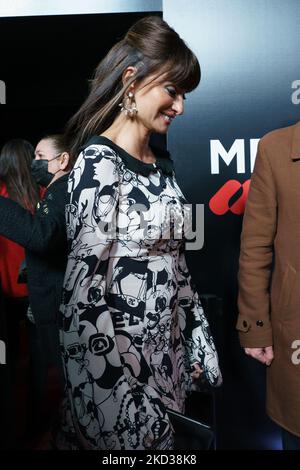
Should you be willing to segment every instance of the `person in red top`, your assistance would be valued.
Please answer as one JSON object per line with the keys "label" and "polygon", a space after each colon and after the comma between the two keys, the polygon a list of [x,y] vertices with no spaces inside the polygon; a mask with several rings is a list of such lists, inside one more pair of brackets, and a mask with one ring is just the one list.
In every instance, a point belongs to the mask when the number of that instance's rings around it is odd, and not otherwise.
{"label": "person in red top", "polygon": [[[34,156],[34,147],[28,142],[21,139],[12,139],[3,146],[0,156],[0,196],[8,197],[22,205],[23,207],[33,211],[39,199],[39,192],[38,187],[31,175],[30,166]],[[18,283],[18,277],[21,264],[25,258],[24,248],[4,237],[0,236],[0,279],[3,297],[10,299],[24,298],[28,296],[27,286],[23,283]]]}
{"label": "person in red top", "polygon": [[[1,412],[4,435],[1,439],[1,443],[4,447],[14,442],[15,434],[14,425],[15,404],[12,392],[16,379],[16,368],[18,363],[20,350],[20,322],[25,319],[28,303],[28,293],[26,283],[18,283],[20,267],[25,258],[24,248],[0,235],[0,282],[1,296],[3,305],[0,312],[2,329],[0,333],[0,339],[6,342],[6,364],[7,372],[5,384],[1,384],[2,393],[6,389],[6,396],[11,396],[9,403],[5,399]],[[28,142],[21,139],[14,139],[7,142],[3,147],[0,154],[0,195],[11,199],[17,202],[25,208],[34,211],[36,205],[40,198],[39,189],[31,174],[31,163],[34,157],[34,147]]]}
{"label": "person in red top", "polygon": [[28,336],[29,354],[29,397],[27,409],[28,426],[26,432],[26,438],[32,440],[40,437],[41,432],[46,432],[52,424],[56,427],[56,422],[58,407],[62,390],[64,386],[64,377],[59,340],[58,314],[67,259],[67,246],[65,208],[68,199],[67,194],[69,172],[73,166],[73,162],[67,150],[67,145],[62,135],[48,135],[40,140],[35,149],[35,158],[31,163],[31,174],[38,185],[44,189],[34,214],[11,199],[0,196],[0,234],[19,244],[24,247],[27,268],[26,275],[28,286],[29,307],[26,316],[26,328]]}
{"label": "person in red top", "polygon": [[[18,283],[17,280],[21,264],[25,257],[24,248],[4,237],[0,236],[0,277],[1,281],[2,295],[11,299],[28,297],[27,285],[24,283]],[[6,185],[2,184],[0,188],[0,196],[9,197]]]}

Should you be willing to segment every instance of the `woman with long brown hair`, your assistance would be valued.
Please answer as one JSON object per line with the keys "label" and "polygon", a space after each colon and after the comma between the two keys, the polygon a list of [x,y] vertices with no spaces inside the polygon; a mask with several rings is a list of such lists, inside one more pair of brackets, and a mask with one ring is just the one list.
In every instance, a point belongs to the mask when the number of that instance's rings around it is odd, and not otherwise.
{"label": "woman with long brown hair", "polygon": [[[31,164],[34,158],[34,147],[28,142],[21,139],[14,139],[7,142],[3,147],[0,154],[0,195],[11,199],[18,203],[25,208],[33,211],[39,199],[39,190],[37,185],[31,174]],[[21,298],[27,296],[27,288],[25,284],[18,284],[17,281],[20,266],[25,257],[24,249],[19,245],[5,238],[0,236],[0,277],[3,295],[7,298]]]}
{"label": "woman with long brown hair", "polygon": [[88,449],[173,449],[174,435],[167,409],[183,412],[186,393],[201,380],[215,386],[220,384],[221,378],[215,346],[197,294],[193,288],[184,255],[184,238],[177,236],[183,225],[185,199],[176,182],[173,165],[168,153],[151,145],[150,136],[154,133],[165,134],[174,119],[183,113],[185,94],[196,88],[200,79],[200,68],[197,58],[175,31],[159,17],[145,17],[133,25],[123,39],[113,47],[97,67],[89,96],[69,124],[67,130],[73,155],[80,153],[69,179],[70,198],[67,208],[69,251],[61,311],[63,320],[62,343],[72,419],[81,447]]}

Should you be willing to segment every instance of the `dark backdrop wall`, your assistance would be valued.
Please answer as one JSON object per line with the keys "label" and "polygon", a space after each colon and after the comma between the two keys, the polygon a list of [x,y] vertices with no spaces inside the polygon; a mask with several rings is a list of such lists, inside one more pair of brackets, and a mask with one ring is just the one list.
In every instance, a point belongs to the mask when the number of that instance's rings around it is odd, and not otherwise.
{"label": "dark backdrop wall", "polygon": [[300,32],[300,3],[296,0],[253,0],[247,2],[243,0],[185,0],[163,0],[163,16],[185,39],[197,55],[202,67],[202,81],[199,88],[187,98],[185,115],[175,120],[169,132],[168,145],[176,162],[177,176],[190,202],[205,204],[205,241],[202,251],[190,251],[188,257],[189,265],[200,292],[215,294],[223,299],[223,318],[217,321],[220,354],[224,373],[224,387],[217,395],[218,445],[224,448],[278,448],[280,444],[278,428],[266,417],[264,410],[264,368],[245,356],[239,346],[235,330],[239,242],[243,211],[258,139],[272,129],[292,124],[300,119],[299,93],[300,87],[300,58],[299,54]]}
{"label": "dark backdrop wall", "polygon": [[[28,139],[34,144],[45,134],[61,132],[66,122],[78,108],[88,93],[88,81],[91,77],[96,66],[101,59],[116,42],[122,38],[128,29],[135,21],[149,13],[139,12],[135,13],[117,13],[107,14],[21,17],[0,18],[0,39],[1,49],[0,80],[6,84],[6,104],[0,106],[0,148],[6,140],[17,136]],[[0,103],[1,101],[1,86],[0,82]],[[162,12],[152,12],[157,15]]]}

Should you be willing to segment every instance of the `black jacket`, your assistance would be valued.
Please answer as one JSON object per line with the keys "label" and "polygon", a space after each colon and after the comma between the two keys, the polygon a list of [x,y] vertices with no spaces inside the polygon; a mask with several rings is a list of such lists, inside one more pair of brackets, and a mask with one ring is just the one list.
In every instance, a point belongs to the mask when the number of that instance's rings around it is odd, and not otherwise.
{"label": "black jacket", "polygon": [[43,199],[38,205],[34,215],[9,198],[0,197],[0,234],[12,240],[25,248],[27,267],[29,300],[34,318],[37,326],[44,326],[57,323],[57,316],[61,299],[62,288],[67,259],[67,245],[65,215],[65,206],[67,202],[67,188],[68,174],[61,177],[53,183],[48,188]]}

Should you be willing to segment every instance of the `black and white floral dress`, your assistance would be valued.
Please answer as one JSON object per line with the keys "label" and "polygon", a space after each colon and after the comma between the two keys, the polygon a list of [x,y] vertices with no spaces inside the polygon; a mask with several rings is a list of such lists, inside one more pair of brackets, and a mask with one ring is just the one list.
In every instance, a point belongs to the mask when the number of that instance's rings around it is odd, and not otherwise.
{"label": "black and white floral dress", "polygon": [[156,164],[146,164],[134,158],[105,137],[93,137],[81,152],[69,179],[70,201],[66,209],[69,250],[61,310],[62,324],[61,338],[67,382],[70,415],[81,446],[88,449],[173,449],[173,433],[166,410],[168,408],[183,412],[186,394],[193,386],[189,369],[191,364],[198,361],[204,370],[203,375],[212,386],[220,385],[221,379],[216,350],[197,294],[192,286],[184,255],[184,239],[178,235],[183,224],[185,199],[176,182],[171,159],[164,152],[156,151],[157,159]]}

